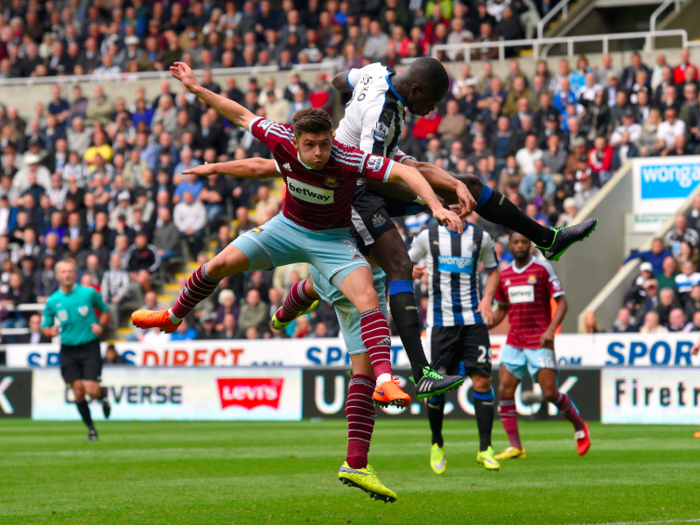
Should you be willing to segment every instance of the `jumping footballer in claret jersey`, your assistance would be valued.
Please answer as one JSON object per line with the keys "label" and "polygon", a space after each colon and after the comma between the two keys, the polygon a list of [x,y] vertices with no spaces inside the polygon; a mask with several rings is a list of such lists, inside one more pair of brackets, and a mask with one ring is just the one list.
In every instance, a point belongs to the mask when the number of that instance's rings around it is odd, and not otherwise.
{"label": "jumping footballer in claret jersey", "polygon": [[253,174],[261,179],[280,174],[288,185],[282,213],[266,223],[243,234],[213,259],[196,270],[171,309],[159,312],[140,310],[132,314],[132,322],[144,329],[154,327],[173,332],[182,320],[197,304],[211,295],[224,277],[255,269],[269,269],[299,262],[310,263],[348,298],[360,313],[362,337],[376,377],[375,399],[391,404],[406,405],[411,400],[393,380],[390,356],[390,334],[387,321],[381,311],[370,266],[360,253],[350,233],[351,205],[356,183],[360,178],[386,182],[404,182],[424,200],[436,218],[458,233],[462,233],[462,225],[457,215],[443,207],[430,186],[417,170],[381,156],[366,153],[333,140],[333,124],[327,112],[319,109],[302,110],[294,115],[292,125],[281,124],[255,115],[242,106],[199,85],[193,72],[186,64],[177,62],[170,71],[189,90],[235,124],[244,127],[270,148],[275,162]]}

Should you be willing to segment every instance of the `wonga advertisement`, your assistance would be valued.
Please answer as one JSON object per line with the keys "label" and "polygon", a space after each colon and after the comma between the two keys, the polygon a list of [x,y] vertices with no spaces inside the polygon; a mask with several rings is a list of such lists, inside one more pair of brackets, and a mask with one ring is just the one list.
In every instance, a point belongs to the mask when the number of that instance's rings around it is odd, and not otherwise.
{"label": "wonga advertisement", "polygon": [[700,182],[700,156],[684,156],[682,157],[665,157],[637,158],[633,159],[633,209],[635,221],[635,232],[656,232],[668,218],[675,214],[680,206],[692,192]]}
{"label": "wonga advertisement", "polygon": [[[110,420],[177,420],[278,421],[297,421],[301,419],[302,373],[299,368],[137,368],[120,366],[103,368],[102,385],[107,387],[112,409]],[[32,398],[32,419],[37,420],[80,420],[75,405],[72,390],[65,385],[57,369],[39,368],[33,371]],[[93,401],[91,413],[95,420],[103,419],[101,406]]]}

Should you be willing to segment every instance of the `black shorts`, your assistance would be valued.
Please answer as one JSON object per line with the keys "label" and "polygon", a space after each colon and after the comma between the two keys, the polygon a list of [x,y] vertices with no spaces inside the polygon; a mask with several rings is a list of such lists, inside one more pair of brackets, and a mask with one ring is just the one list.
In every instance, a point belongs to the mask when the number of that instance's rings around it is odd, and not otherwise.
{"label": "black shorts", "polygon": [[458,375],[460,371],[460,363],[464,362],[464,375],[470,375],[474,373],[489,377],[491,376],[492,363],[490,341],[488,331],[485,324],[481,323],[473,325],[461,326],[431,327],[431,359],[439,372],[448,375]]}
{"label": "black shorts", "polygon": [[352,206],[352,221],[351,232],[362,254],[367,256],[371,245],[382,235],[389,230],[397,229],[391,217],[400,217],[417,213],[424,209],[421,205],[396,199],[379,194],[367,188],[364,184],[359,184],[356,189]]}
{"label": "black shorts", "polygon": [[68,385],[79,379],[97,381],[101,381],[102,363],[99,340],[95,340],[84,344],[73,346],[61,345],[60,351],[61,373],[64,380]]}

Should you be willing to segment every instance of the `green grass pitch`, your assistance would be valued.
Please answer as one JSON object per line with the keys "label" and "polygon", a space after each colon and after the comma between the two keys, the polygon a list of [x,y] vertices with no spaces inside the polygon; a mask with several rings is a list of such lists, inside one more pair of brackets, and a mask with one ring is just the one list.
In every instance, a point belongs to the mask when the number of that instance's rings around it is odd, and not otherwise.
{"label": "green grass pitch", "polygon": [[[101,441],[88,444],[82,423],[47,423],[4,419],[0,427],[0,524],[277,524],[300,523],[335,524],[483,524],[678,523],[700,521],[700,440],[693,438],[694,427],[608,426],[592,425],[592,449],[584,459],[576,455],[572,429],[567,423],[538,423],[521,421],[521,433],[529,459],[504,463],[500,472],[487,472],[476,464],[477,433],[474,421],[447,421],[445,433],[448,469],[444,476],[435,476],[429,466],[429,432],[427,422],[378,420],[369,460],[385,483],[400,495],[395,504],[376,503],[360,490],[347,488],[337,480],[337,471],[344,458],[346,429],[344,420],[291,423],[188,423],[180,422],[130,423],[114,422],[98,424]],[[500,423],[495,421],[495,447],[499,451],[507,445]]]}

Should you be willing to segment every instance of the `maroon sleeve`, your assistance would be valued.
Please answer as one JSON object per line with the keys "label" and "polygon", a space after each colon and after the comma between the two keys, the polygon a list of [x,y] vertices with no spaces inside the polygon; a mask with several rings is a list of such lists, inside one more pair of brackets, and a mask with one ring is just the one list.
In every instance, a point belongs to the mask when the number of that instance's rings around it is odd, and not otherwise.
{"label": "maroon sleeve", "polygon": [[494,300],[499,303],[506,304],[508,304],[508,301],[505,292],[502,285],[503,285],[503,280],[499,278],[499,283],[495,292],[494,296]]}
{"label": "maroon sleeve", "polygon": [[249,130],[255,138],[263,142],[272,152],[278,144],[285,142],[291,142],[292,135],[291,126],[286,124],[281,124],[262,117],[258,117],[251,121]]}

